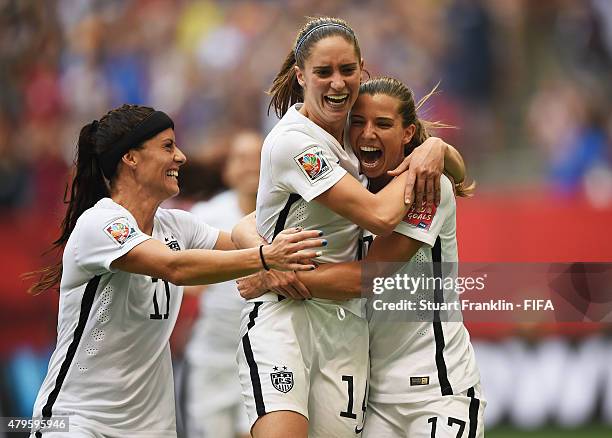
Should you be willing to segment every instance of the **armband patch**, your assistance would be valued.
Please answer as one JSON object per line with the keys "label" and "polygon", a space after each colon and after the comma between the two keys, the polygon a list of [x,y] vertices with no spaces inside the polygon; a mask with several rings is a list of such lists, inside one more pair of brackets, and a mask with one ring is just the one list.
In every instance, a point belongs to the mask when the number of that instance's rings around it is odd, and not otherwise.
{"label": "armband patch", "polygon": [[134,227],[131,226],[127,218],[119,218],[114,220],[103,228],[105,232],[113,241],[119,245],[122,245],[130,239],[136,235],[136,231]]}
{"label": "armband patch", "polygon": [[426,205],[426,201],[423,201],[420,208],[417,208],[415,204],[413,204],[407,214],[404,218],[403,221],[408,224],[417,228],[427,231],[429,230],[437,209],[435,205],[430,207]]}
{"label": "armband patch", "polygon": [[294,159],[302,171],[312,184],[313,183],[323,178],[332,172],[332,168],[325,157],[322,150],[318,147],[314,146],[294,157]]}

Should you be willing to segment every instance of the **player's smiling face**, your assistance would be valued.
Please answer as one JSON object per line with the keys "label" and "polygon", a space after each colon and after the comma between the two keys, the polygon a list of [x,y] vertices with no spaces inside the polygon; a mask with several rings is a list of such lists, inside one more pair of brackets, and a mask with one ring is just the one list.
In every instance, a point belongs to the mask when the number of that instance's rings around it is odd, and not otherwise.
{"label": "player's smiling face", "polygon": [[396,98],[383,94],[361,94],[357,100],[350,114],[350,129],[349,133],[351,145],[361,164],[361,171],[369,178],[376,178],[384,175],[386,171],[394,169],[404,158],[404,145],[408,143],[414,134],[415,126],[410,124],[406,129],[402,125],[402,118],[398,112],[399,102]]}
{"label": "player's smiling face", "polygon": [[340,36],[330,36],[315,43],[312,47],[303,69],[295,67],[298,80],[303,89],[304,95],[304,112],[309,118],[332,134],[339,129],[343,129],[349,111],[357,97],[360,83],[362,60],[358,58],[354,45]]}
{"label": "player's smiling face", "polygon": [[141,184],[150,195],[155,197],[162,201],[178,194],[179,190],[178,180],[179,168],[187,161],[185,156],[176,144],[174,130],[170,128],[168,128],[145,142],[142,148],[129,151],[134,155],[134,159],[136,163],[135,170],[137,182]]}

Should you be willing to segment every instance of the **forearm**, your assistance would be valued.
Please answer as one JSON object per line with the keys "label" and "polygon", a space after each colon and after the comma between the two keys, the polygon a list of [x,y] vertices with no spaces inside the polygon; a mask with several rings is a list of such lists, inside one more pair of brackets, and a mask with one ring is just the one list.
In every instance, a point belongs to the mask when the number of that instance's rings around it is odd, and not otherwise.
{"label": "forearm", "polygon": [[222,282],[252,274],[262,269],[262,264],[258,247],[248,249],[232,251],[192,250],[180,251],[168,267],[171,277],[177,285],[196,285]]}
{"label": "forearm", "polygon": [[228,251],[221,251],[205,249],[192,249],[180,251],[171,251],[161,242],[155,239],[149,239],[135,247],[126,254],[111,263],[111,268],[123,271],[163,279],[177,285],[191,285],[206,284],[225,281],[251,274],[262,268],[261,260],[258,247],[244,250]]}
{"label": "forearm", "polygon": [[464,181],[466,172],[465,165],[463,158],[459,152],[451,145],[447,145],[445,152],[444,159],[444,168],[447,173],[452,177],[455,183],[459,183]]}
{"label": "forearm", "polygon": [[406,214],[407,208],[403,200],[403,196],[407,175],[401,174],[393,180],[384,188],[376,194],[370,193],[358,182],[349,175],[346,175],[330,189],[318,196],[315,200],[340,215],[348,219],[352,222],[378,235],[385,235],[390,233]]}
{"label": "forearm", "polygon": [[308,289],[311,293],[313,297],[336,300],[343,300],[361,297],[361,265],[358,261],[348,263],[332,263],[321,265],[313,271],[297,273],[298,278]]}

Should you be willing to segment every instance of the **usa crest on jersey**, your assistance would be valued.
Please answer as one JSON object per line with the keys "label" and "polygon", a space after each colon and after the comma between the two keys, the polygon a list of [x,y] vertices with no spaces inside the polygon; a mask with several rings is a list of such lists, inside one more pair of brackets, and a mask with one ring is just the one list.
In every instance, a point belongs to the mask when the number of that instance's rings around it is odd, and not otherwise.
{"label": "usa crest on jersey", "polygon": [[271,380],[273,387],[279,391],[284,393],[288,393],[292,389],[294,384],[293,373],[287,370],[287,367],[283,367],[284,371],[275,371],[279,368],[274,366],[275,372],[270,373]]}

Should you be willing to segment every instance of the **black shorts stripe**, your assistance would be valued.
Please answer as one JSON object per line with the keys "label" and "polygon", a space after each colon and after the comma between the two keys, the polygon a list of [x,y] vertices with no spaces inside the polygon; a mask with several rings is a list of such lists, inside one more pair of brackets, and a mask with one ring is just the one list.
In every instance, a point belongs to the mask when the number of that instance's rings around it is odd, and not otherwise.
{"label": "black shorts stripe", "polygon": [[[440,386],[442,396],[453,395],[453,390],[449,380],[444,355],[445,342],[439,310],[434,310],[433,319],[433,324],[435,344],[435,360],[437,369],[438,379]],[[442,274],[441,239],[438,237],[432,250],[433,268],[434,278],[441,278]],[[434,293],[434,303],[439,304],[444,303],[444,297],[442,288],[440,288],[437,281]]]}
{"label": "black shorts stripe", "polygon": [[473,387],[468,390],[467,394],[471,399],[469,407],[469,427],[468,438],[475,438],[476,436],[478,424],[478,417],[480,401],[479,399],[475,398],[475,391]]}
{"label": "black shorts stripe", "polygon": [[255,324],[255,320],[258,315],[258,309],[264,303],[260,302],[255,302],[254,308],[249,314],[249,321],[247,325],[247,331],[242,338],[243,350],[249,367],[251,382],[253,389],[254,398],[255,402],[257,415],[260,417],[266,414],[265,404],[264,404],[260,378],[259,376],[258,367],[254,357],[249,337],[249,331]]}
{"label": "black shorts stripe", "polygon": [[256,302],[255,301],[253,310],[249,313],[249,321],[247,325],[247,331],[251,329],[255,324],[255,318],[257,318],[258,314],[258,310],[264,302]]}
{"label": "black shorts stripe", "polygon": [[74,333],[73,339],[67,350],[66,356],[60,368],[54,388],[49,395],[46,403],[42,409],[42,418],[51,418],[53,405],[56,401],[69,369],[76,353],[79,344],[83,334],[84,329],[88,320],[101,276],[96,276],[88,282],[82,299],[78,323]]}

